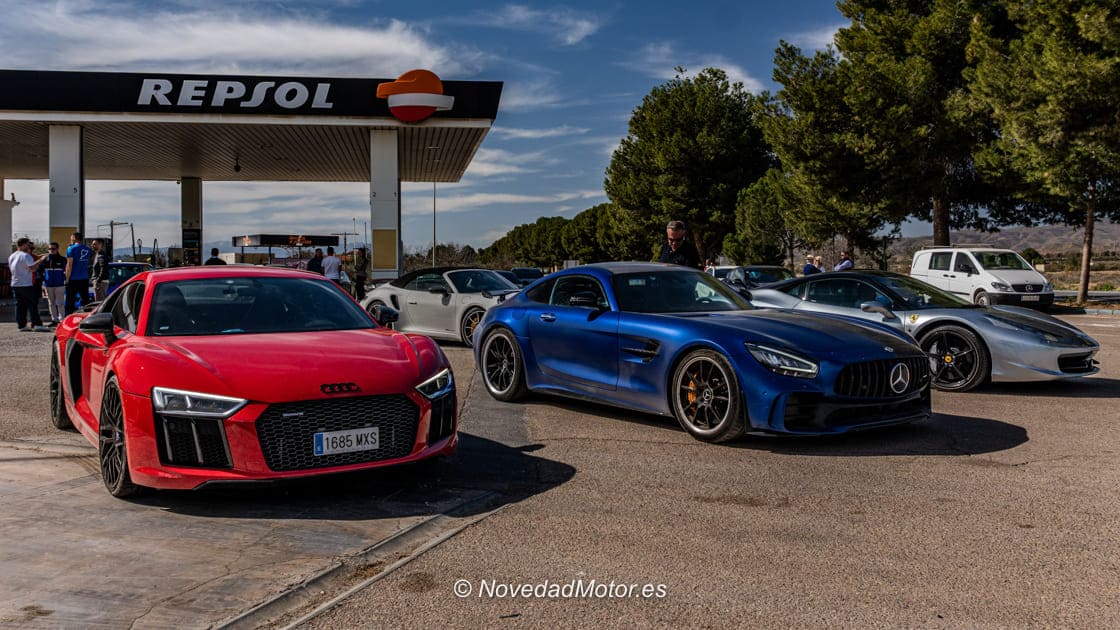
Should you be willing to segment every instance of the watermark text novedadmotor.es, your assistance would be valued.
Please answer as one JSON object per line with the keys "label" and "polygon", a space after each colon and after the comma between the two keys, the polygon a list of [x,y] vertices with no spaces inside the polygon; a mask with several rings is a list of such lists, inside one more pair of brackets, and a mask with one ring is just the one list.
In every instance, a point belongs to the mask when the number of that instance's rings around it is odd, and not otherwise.
{"label": "watermark text novedadmotor.es", "polygon": [[649,583],[643,584],[612,581],[604,582],[593,579],[587,580],[580,578],[562,582],[547,580],[537,582],[518,583],[483,579],[477,581],[477,586],[470,580],[461,579],[454,582],[453,591],[456,596],[464,598],[474,595],[480,598],[549,598],[572,599],[596,599],[663,598],[668,595],[667,585]]}

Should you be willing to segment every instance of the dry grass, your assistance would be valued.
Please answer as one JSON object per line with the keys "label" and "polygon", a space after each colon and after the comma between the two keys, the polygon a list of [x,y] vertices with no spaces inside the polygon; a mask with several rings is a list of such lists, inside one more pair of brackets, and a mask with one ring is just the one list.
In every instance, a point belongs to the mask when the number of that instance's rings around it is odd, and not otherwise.
{"label": "dry grass", "polygon": [[[1093,270],[1090,275],[1089,291],[1109,291],[1120,290],[1120,271],[1112,270]],[[1046,277],[1053,283],[1055,290],[1077,290],[1080,282],[1080,271],[1064,271],[1062,272],[1045,272]]]}

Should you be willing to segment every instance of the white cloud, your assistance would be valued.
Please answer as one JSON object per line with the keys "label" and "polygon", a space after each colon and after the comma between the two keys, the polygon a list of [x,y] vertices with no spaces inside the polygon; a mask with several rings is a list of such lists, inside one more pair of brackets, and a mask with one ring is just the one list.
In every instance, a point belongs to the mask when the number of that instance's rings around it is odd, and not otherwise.
{"label": "white cloud", "polygon": [[543,10],[531,8],[523,5],[509,4],[491,14],[477,14],[462,21],[467,23],[504,29],[544,33],[550,35],[566,46],[578,44],[597,32],[606,21],[604,17],[559,6]]}
{"label": "white cloud", "polygon": [[317,15],[283,14],[264,6],[258,13],[233,4],[215,8],[193,9],[183,12],[153,11],[148,3],[32,2],[0,3],[5,17],[5,68],[133,71],[164,71],[292,73],[296,72],[391,77],[416,66],[438,68],[446,76],[469,76],[479,71],[485,56],[480,51],[464,46],[444,46],[430,40],[424,32],[396,19],[368,25],[334,24]]}
{"label": "white cloud", "polygon": [[655,42],[642,47],[635,56],[621,63],[622,66],[658,79],[669,80],[676,76],[676,67],[683,67],[686,71],[685,76],[694,76],[700,71],[709,67],[722,69],[727,75],[730,81],[742,83],[747,92],[758,93],[765,89],[764,83],[750,75],[744,68],[717,54],[708,54],[680,51],[670,42]]}
{"label": "white cloud", "polygon": [[792,34],[784,39],[790,43],[804,50],[818,50],[823,49],[830,45],[834,44],[835,37],[839,29],[844,28],[847,24],[834,24],[807,31]]}
{"label": "white cloud", "polygon": [[512,128],[497,126],[491,129],[490,133],[497,136],[512,139],[538,139],[579,135],[585,134],[589,132],[589,128],[580,128],[567,125],[562,125],[557,127],[533,129]]}
{"label": "white cloud", "polygon": [[[475,193],[463,195],[438,195],[436,204],[437,214],[466,212],[494,205],[507,205],[554,204],[572,201],[602,198],[605,194],[600,190],[585,190],[583,191],[572,191],[541,195],[506,193]],[[411,199],[407,198],[403,199],[402,214],[409,215],[431,215],[432,209],[430,197],[425,199],[418,196]]]}
{"label": "white cloud", "polygon": [[499,110],[506,111],[522,111],[561,106],[566,95],[550,81],[546,79],[538,79],[527,81],[508,80],[504,86]]}

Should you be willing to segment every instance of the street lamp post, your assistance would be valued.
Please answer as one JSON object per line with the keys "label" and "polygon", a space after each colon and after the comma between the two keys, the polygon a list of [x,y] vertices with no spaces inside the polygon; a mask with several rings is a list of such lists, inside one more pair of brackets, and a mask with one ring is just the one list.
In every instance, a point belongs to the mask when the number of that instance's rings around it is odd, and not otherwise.
{"label": "street lamp post", "polygon": [[436,267],[436,248],[437,244],[436,237],[436,182],[433,181],[433,189],[432,206],[433,210],[432,225],[432,267]]}

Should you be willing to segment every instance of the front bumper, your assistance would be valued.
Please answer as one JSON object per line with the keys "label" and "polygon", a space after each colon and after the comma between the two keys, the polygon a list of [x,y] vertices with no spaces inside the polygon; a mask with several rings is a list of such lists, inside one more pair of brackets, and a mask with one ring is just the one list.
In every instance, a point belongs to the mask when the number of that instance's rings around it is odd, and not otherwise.
{"label": "front bumper", "polygon": [[1054,301],[1054,295],[1052,292],[1046,293],[1026,293],[994,292],[987,293],[992,305],[1010,305],[1021,306],[1031,308],[1042,308],[1051,306]]}
{"label": "front bumper", "polygon": [[[315,432],[359,428],[371,421],[336,413],[333,418],[317,413],[320,403],[344,403],[358,398],[338,398],[274,405],[251,403],[229,418],[193,420],[166,416],[154,412],[150,397],[123,393],[128,462],[133,483],[159,489],[192,489],[214,482],[250,482],[304,477],[361,470],[408,463],[453,453],[457,446],[457,407],[453,390],[447,396],[431,401],[413,392],[394,396],[415,408],[403,418],[397,413],[373,421],[374,426],[383,427],[384,450],[315,457],[311,435]],[[301,405],[311,410],[301,414],[298,409]]]}

